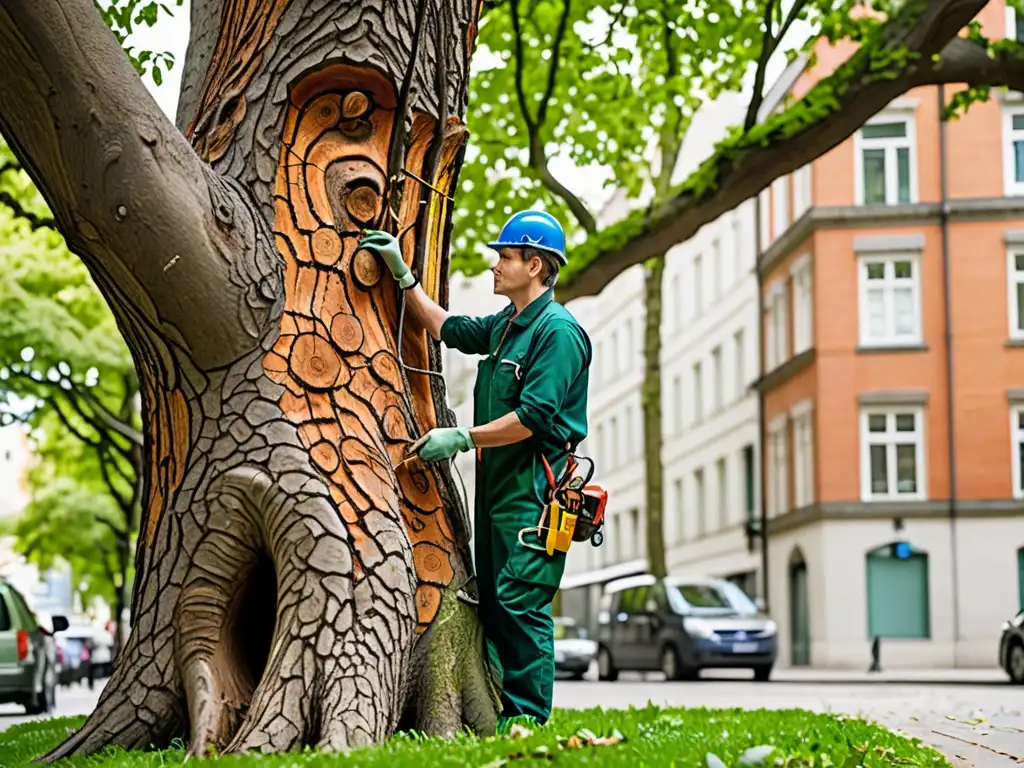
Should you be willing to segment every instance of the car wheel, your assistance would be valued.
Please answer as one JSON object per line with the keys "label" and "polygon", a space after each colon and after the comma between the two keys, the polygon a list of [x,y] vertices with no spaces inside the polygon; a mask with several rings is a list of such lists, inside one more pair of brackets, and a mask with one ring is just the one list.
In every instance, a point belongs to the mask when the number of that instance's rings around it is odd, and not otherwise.
{"label": "car wheel", "polygon": [[753,672],[755,681],[762,682],[769,682],[772,671],[772,665],[762,665],[760,666],[754,667]]}
{"label": "car wheel", "polygon": [[605,647],[601,646],[598,653],[598,674],[599,680],[606,681],[615,681],[618,677],[618,670],[616,669],[609,650]]}
{"label": "car wheel", "polygon": [[1017,642],[1011,646],[1008,656],[1007,670],[1011,680],[1015,684],[1024,685],[1024,644]]}
{"label": "car wheel", "polygon": [[41,690],[32,692],[24,705],[25,710],[27,715],[34,716],[45,714],[48,710],[47,694],[46,691],[45,672],[44,677],[43,686]]}
{"label": "car wheel", "polygon": [[665,676],[667,681],[676,681],[682,678],[682,671],[677,652],[672,646],[667,645],[662,649],[660,667]]}
{"label": "car wheel", "polygon": [[46,703],[46,713],[54,713],[56,710],[56,690],[57,686],[56,675],[52,668],[48,666],[44,679],[44,687]]}

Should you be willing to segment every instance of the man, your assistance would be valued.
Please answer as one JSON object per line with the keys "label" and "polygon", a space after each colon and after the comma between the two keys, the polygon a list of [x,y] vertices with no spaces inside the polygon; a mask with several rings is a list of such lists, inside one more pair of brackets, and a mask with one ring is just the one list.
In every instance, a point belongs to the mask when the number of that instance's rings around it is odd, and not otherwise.
{"label": "man", "polygon": [[548,486],[541,456],[545,456],[557,478],[564,467],[567,455],[586,437],[588,372],[592,356],[590,339],[569,312],[552,300],[559,269],[566,264],[564,231],[553,217],[541,211],[523,211],[509,218],[497,241],[488,245],[499,254],[493,269],[495,293],[507,297],[511,304],[496,314],[480,318],[451,315],[427,296],[404,261],[395,237],[377,230],[366,235],[359,246],[379,253],[406,294],[407,308],[434,338],[466,354],[485,355],[478,368],[473,427],[438,428],[431,430],[412,447],[425,462],[448,459],[462,451],[477,450],[477,489],[474,519],[475,556],[481,616],[492,656],[503,671],[501,731],[516,718],[543,724],[550,716],[554,676],[553,625],[549,609],[564,570],[565,553],[551,555],[521,545],[517,538],[522,529],[538,526]]}

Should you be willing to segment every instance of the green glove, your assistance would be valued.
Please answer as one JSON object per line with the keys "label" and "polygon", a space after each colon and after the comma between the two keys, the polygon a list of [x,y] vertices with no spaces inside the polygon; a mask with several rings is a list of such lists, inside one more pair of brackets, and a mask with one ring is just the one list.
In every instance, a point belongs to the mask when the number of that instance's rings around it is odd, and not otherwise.
{"label": "green glove", "polygon": [[422,460],[432,462],[450,458],[457,453],[472,450],[475,446],[468,429],[464,427],[456,427],[454,428],[436,428],[431,430],[412,445],[409,450],[409,454],[418,454]]}
{"label": "green glove", "polygon": [[364,249],[374,251],[382,258],[401,288],[406,289],[414,285],[416,281],[409,267],[404,261],[397,239],[389,233],[377,230],[369,230],[365,236],[358,243],[357,250]]}

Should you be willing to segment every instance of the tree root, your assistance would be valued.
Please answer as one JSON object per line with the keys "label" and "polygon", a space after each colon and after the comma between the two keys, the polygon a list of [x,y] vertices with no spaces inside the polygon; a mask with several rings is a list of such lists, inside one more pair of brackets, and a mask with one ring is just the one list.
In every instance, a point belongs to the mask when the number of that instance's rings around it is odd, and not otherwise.
{"label": "tree root", "polygon": [[488,661],[482,626],[474,610],[460,598],[455,587],[451,586],[444,591],[439,612],[432,625],[419,640],[410,663],[410,677],[412,684],[405,722],[417,730],[432,736],[449,737],[466,725],[478,736],[489,736],[495,733],[500,702],[500,677]]}

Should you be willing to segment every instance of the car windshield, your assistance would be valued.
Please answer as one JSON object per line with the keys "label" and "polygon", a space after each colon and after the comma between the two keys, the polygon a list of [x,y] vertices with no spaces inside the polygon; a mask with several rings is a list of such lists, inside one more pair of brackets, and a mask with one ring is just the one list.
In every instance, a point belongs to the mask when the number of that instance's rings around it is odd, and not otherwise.
{"label": "car windshield", "polygon": [[585,630],[576,626],[557,622],[554,626],[554,640],[575,639],[585,639],[586,635]]}
{"label": "car windshield", "polygon": [[666,584],[670,606],[675,613],[686,615],[730,615],[753,616],[758,612],[756,605],[740,588],[729,582],[713,583],[680,583]]}

